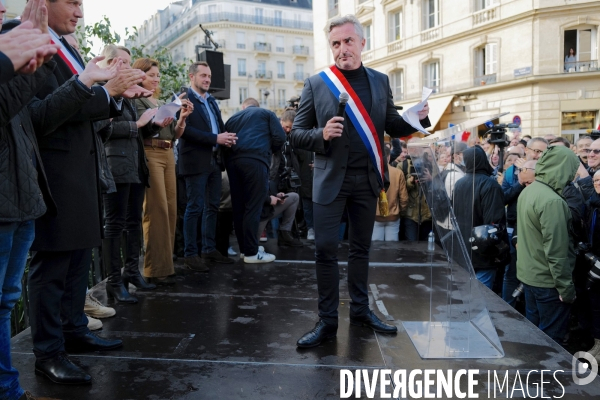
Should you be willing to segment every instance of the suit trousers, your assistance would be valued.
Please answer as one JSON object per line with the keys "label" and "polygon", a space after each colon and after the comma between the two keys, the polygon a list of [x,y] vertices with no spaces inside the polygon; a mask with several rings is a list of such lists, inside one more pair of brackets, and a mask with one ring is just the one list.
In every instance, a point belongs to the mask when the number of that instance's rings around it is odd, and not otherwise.
{"label": "suit trousers", "polygon": [[319,298],[318,303],[319,317],[329,324],[337,324],[339,299],[339,275],[338,258],[339,228],[345,207],[347,210],[349,227],[348,288],[351,299],[350,306],[350,316],[363,316],[369,312],[368,289],[368,277],[369,254],[377,203],[377,199],[374,194],[369,181],[369,176],[365,174],[354,176],[346,175],[339,193],[332,203],[325,205],[314,203],[313,207],[316,251],[316,268]]}
{"label": "suit trousers", "polygon": [[245,256],[255,256],[258,252],[258,238],[256,233],[258,230],[262,208],[268,194],[268,166],[261,161],[249,158],[238,158],[231,160],[227,160],[226,164],[227,172],[229,177],[233,214],[234,228],[240,250]]}
{"label": "suit trousers", "polygon": [[173,255],[177,217],[177,199],[174,152],[170,149],[145,147],[149,171],[149,183],[150,187],[146,189],[143,207],[143,218],[142,222],[145,250],[143,275],[147,277],[162,277],[174,274]]}
{"label": "suit trousers", "polygon": [[46,251],[34,251],[29,270],[28,282],[31,329],[33,344],[33,352],[38,359],[46,359],[54,357],[58,352],[64,351],[64,340],[85,335],[89,332],[87,327],[88,319],[84,313],[84,309],[90,265],[92,257],[92,248],[67,251],[54,252]]}

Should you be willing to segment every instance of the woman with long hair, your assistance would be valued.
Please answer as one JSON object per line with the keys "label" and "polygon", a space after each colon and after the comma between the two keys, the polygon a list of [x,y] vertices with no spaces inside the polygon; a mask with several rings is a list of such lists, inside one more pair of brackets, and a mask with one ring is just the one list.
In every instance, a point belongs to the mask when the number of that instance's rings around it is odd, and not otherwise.
{"label": "woman with long hair", "polygon": [[[163,285],[174,285],[173,251],[177,214],[175,162],[173,147],[174,143],[183,133],[187,116],[193,111],[193,105],[188,99],[182,99],[182,105],[179,120],[175,122],[171,121],[144,138],[144,146],[150,172],[150,187],[146,189],[146,194],[143,206],[143,227],[145,250],[143,275],[151,281]],[[135,61],[132,67],[146,72],[146,78],[140,85],[146,89],[155,92],[151,98],[135,100],[139,116],[148,110],[156,110],[165,103],[159,99],[160,87],[160,70],[158,61],[148,58],[142,58]]]}
{"label": "woman with long hair", "polygon": [[[156,112],[153,110],[137,115],[135,104],[131,100],[123,99],[122,115],[111,120],[102,121],[96,125],[103,140],[109,166],[116,185],[116,192],[104,194],[103,199],[105,214],[104,238],[102,244],[102,259],[108,275],[106,286],[107,297],[126,303],[137,303],[137,298],[128,293],[128,282],[132,283],[140,290],[154,289],[156,285],[150,285],[141,277],[139,269],[139,239],[137,248],[130,232],[140,233],[142,210],[145,188],[148,184],[148,172],[142,140],[142,131],[149,131],[150,122]],[[102,65],[107,67],[121,59],[125,68],[130,68],[131,57],[130,52],[126,47],[109,45],[104,48]],[[121,239],[125,230],[127,241],[123,247],[125,259],[125,268],[122,276]]]}

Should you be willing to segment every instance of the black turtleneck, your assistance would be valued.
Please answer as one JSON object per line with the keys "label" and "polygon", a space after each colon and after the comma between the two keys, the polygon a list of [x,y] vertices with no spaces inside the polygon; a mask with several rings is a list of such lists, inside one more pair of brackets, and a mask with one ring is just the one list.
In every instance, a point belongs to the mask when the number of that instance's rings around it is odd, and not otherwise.
{"label": "black turtleneck", "polygon": [[[347,174],[352,175],[360,175],[368,173],[368,167],[371,162],[367,149],[352,122],[346,116],[350,146],[350,150],[348,158],[347,170]],[[370,87],[364,66],[361,64],[360,68],[353,70],[340,70],[351,86],[362,103],[366,111],[370,114],[372,105],[372,101]]]}

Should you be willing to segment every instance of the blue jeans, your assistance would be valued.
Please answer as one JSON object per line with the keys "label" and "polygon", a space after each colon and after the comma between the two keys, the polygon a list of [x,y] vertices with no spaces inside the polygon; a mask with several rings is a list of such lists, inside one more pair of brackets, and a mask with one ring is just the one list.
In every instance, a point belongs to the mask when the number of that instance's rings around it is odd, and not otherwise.
{"label": "blue jeans", "polygon": [[19,373],[11,364],[10,340],[11,336],[11,312],[21,295],[22,285],[22,280],[27,258],[27,253],[34,239],[35,233],[35,222],[33,221],[10,223],[0,223],[0,282],[1,286],[0,303],[0,398],[10,400],[17,399],[25,393],[19,384]]}
{"label": "blue jeans", "polygon": [[184,226],[183,226],[185,246],[184,255],[188,257],[199,255],[197,241],[197,227],[199,218],[202,218],[202,253],[210,253],[216,249],[216,225],[221,193],[221,182],[222,178],[220,168],[215,164],[212,171],[185,177],[186,191],[188,200],[184,218]]}
{"label": "blue jeans", "polygon": [[516,275],[516,250],[512,244],[512,240],[513,232],[508,233],[509,238],[510,252],[510,262],[506,267],[503,282],[502,296],[503,300],[513,307],[515,306],[516,300],[512,295],[514,291],[518,286],[519,282]]}
{"label": "blue jeans", "polygon": [[524,284],[524,292],[526,304],[526,318],[534,324],[554,340],[560,344],[563,340],[568,330],[568,324],[571,308],[571,304],[560,301],[558,291],[554,288],[543,288],[531,286]]}
{"label": "blue jeans", "polygon": [[496,269],[482,269],[484,270],[480,270],[476,271],[476,275],[477,279],[491,290],[493,289],[493,287],[496,275]]}

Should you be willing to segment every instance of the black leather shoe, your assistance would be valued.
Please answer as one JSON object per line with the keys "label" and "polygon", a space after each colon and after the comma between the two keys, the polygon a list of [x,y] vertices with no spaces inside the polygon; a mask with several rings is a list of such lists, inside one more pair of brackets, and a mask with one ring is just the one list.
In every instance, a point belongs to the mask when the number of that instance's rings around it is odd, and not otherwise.
{"label": "black leather shoe", "polygon": [[208,272],[209,268],[206,264],[206,260],[198,256],[192,256],[190,257],[186,257],[184,260],[184,266],[191,270],[199,272]]}
{"label": "black leather shoe", "polygon": [[319,345],[322,341],[326,339],[335,337],[337,333],[338,326],[325,323],[323,320],[319,320],[313,329],[302,336],[297,342],[297,347],[304,348],[314,347]]}
{"label": "black leather shoe", "polygon": [[61,352],[51,359],[43,360],[36,360],[35,365],[35,374],[46,377],[46,378],[55,383],[69,385],[78,385],[91,384],[91,376],[70,361],[65,353]]}
{"label": "black leather shoe", "polygon": [[171,286],[176,284],[176,279],[172,276],[167,276],[165,277],[153,277],[147,278],[148,282],[149,282],[156,285],[157,286]]}
{"label": "black leather shoe", "polygon": [[122,346],[122,341],[119,339],[108,339],[98,336],[92,332],[88,332],[86,335],[75,338],[70,338],[65,340],[65,349],[69,352],[82,352],[95,351],[110,350],[118,348]]}
{"label": "black leather shoe", "polygon": [[397,333],[397,327],[392,325],[387,324],[382,321],[370,310],[367,315],[361,316],[356,317],[350,316],[350,321],[351,325],[360,326],[366,326],[371,328],[375,331],[381,333]]}
{"label": "black leather shoe", "polygon": [[212,252],[208,253],[202,253],[201,258],[210,261],[223,264],[233,264],[234,260],[228,257],[224,256],[217,250],[213,250]]}

